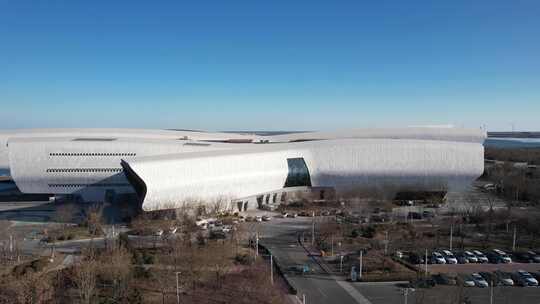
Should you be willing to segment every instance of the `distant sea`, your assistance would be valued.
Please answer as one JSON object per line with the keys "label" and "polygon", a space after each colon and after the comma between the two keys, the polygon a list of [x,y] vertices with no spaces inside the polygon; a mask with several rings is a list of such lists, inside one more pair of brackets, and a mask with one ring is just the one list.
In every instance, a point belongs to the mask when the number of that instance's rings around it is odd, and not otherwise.
{"label": "distant sea", "polygon": [[484,145],[485,147],[498,148],[540,148],[540,138],[506,138],[508,137],[501,138],[493,137],[489,137],[485,140]]}

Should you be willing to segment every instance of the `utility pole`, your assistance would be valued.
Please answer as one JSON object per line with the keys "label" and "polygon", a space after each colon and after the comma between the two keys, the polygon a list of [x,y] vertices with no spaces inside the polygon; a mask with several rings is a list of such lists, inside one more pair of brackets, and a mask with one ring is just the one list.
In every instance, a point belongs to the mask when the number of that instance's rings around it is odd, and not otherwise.
{"label": "utility pole", "polygon": [[258,253],[259,237],[258,232],[256,232],[256,242],[255,255],[256,259],[258,257]]}
{"label": "utility pole", "polygon": [[363,260],[363,250],[361,250],[360,253],[359,271],[359,279],[363,278],[362,277]]}
{"label": "utility pole", "polygon": [[490,293],[490,304],[493,304],[493,279],[491,280]]}
{"label": "utility pole", "polygon": [[343,255],[341,255],[340,258],[340,273],[344,272],[342,271],[343,267]]}
{"label": "utility pole", "polygon": [[452,250],[453,246],[452,248],[453,242],[453,224],[452,222],[450,229],[450,240],[449,249]]}
{"label": "utility pole", "polygon": [[387,255],[388,255],[388,242],[389,244],[388,235],[388,231],[386,231],[385,234],[385,243],[384,254]]}
{"label": "utility pole", "polygon": [[176,286],[177,300],[177,304],[180,304],[180,300],[179,287],[179,274],[182,272],[176,272]]}
{"label": "utility pole", "polygon": [[271,253],[270,255],[270,276],[271,284],[273,284],[273,257]]}
{"label": "utility pole", "polygon": [[428,271],[428,251],[426,248],[425,253],[425,275],[427,279]]}
{"label": "utility pole", "polygon": [[404,292],[404,303],[407,304],[408,300],[407,297],[408,299],[408,288],[405,288],[403,292]]}
{"label": "utility pole", "polygon": [[302,296],[302,304],[306,304],[306,298],[304,293]]}
{"label": "utility pole", "polygon": [[315,212],[313,211],[312,229],[312,237],[311,246],[314,246],[314,242],[315,226]]}
{"label": "utility pole", "polygon": [[331,240],[331,255],[333,258],[334,254],[334,236],[332,233]]}
{"label": "utility pole", "polygon": [[516,249],[516,245],[517,229],[515,223],[514,225],[513,238],[512,251],[515,251]]}

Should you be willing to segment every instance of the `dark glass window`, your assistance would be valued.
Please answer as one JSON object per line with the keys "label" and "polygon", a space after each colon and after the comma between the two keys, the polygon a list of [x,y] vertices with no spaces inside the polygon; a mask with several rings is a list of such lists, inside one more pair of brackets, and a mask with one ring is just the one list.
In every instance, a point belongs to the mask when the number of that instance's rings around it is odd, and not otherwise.
{"label": "dark glass window", "polygon": [[288,175],[284,187],[310,186],[311,186],[311,182],[309,172],[306,164],[303,158],[291,158],[287,159],[288,167]]}

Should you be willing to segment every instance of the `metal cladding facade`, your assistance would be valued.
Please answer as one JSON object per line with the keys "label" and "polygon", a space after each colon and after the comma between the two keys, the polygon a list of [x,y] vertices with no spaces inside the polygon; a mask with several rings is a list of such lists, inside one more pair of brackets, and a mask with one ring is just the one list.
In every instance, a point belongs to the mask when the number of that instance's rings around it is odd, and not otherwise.
{"label": "metal cladding facade", "polygon": [[7,169],[21,191],[28,193],[78,194],[87,200],[100,200],[107,190],[116,193],[137,193],[145,211],[175,208],[194,202],[212,203],[219,201],[231,202],[238,199],[291,187],[332,187],[338,193],[390,188],[396,191],[440,191],[468,184],[483,173],[483,142],[486,134],[479,130],[444,128],[405,128],[401,129],[372,129],[338,132],[317,132],[264,136],[244,134],[175,131],[113,130],[43,131],[0,133],[0,138],[7,142],[6,151],[0,151],[0,165],[8,163]]}

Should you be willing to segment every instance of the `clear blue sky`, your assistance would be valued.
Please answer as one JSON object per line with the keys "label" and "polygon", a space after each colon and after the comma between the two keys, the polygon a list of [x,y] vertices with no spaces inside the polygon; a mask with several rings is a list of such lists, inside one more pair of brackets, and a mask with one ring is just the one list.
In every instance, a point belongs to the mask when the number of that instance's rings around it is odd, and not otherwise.
{"label": "clear blue sky", "polygon": [[53,127],[107,127],[186,128],[217,130],[311,130],[432,124],[449,124],[476,128],[483,124],[492,130],[510,129],[513,121],[519,130],[540,130],[540,0],[362,1],[92,1],[0,0],[0,128]]}

